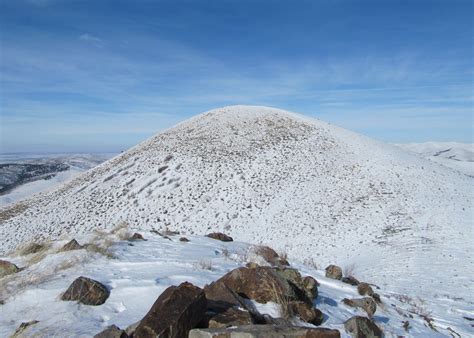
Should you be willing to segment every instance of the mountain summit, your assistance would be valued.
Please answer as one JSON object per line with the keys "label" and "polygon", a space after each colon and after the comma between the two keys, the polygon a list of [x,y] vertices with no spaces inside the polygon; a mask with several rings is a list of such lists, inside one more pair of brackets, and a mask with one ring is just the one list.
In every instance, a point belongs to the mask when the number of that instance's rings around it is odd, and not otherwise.
{"label": "mountain summit", "polygon": [[[209,111],[181,123],[147,140],[118,156],[87,172],[56,191],[40,195],[0,211],[0,252],[11,250],[19,244],[37,238],[55,238],[65,234],[84,233],[92,230],[110,228],[124,220],[137,229],[171,229],[189,233],[203,234],[209,230],[226,232],[237,240],[268,244],[300,259],[311,258],[322,264],[336,261],[349,264],[357,262],[361,274],[374,274],[382,269],[388,278],[404,273],[431,273],[434,268],[451,267],[462,256],[465,265],[473,267],[473,256],[466,256],[472,236],[472,189],[473,179],[432,162],[417,157],[394,146],[385,144],[312,118],[272,108],[252,106],[232,106]],[[452,286],[464,284],[464,278],[452,272]]]}

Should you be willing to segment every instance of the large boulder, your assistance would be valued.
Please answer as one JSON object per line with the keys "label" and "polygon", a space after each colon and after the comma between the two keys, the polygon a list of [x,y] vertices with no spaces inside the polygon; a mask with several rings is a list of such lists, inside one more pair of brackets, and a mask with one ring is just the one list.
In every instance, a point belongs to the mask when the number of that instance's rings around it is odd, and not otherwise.
{"label": "large boulder", "polygon": [[144,318],[141,320],[134,333],[134,338],[147,337],[173,337],[178,338],[183,337],[187,337],[189,331],[197,326],[203,319],[205,315],[207,303],[204,291],[188,282],[184,282],[178,286],[172,286],[168,288],[160,295]]}
{"label": "large boulder", "polygon": [[83,304],[88,305],[99,305],[104,304],[108,297],[109,297],[110,293],[107,287],[101,283],[95,280],[82,276],[73,281],[73,282],[66,291],[61,295],[61,300],[68,301],[77,301]]}
{"label": "large boulder", "polygon": [[210,233],[205,236],[207,237],[218,240],[225,242],[232,242],[233,240],[233,238],[229,236],[219,232],[213,232],[215,233]]}
{"label": "large boulder", "polygon": [[323,314],[320,310],[315,308],[307,303],[299,301],[295,301],[288,303],[294,315],[298,316],[302,320],[306,322],[317,326],[322,324],[324,318]]}
{"label": "large boulder", "polygon": [[343,276],[342,269],[338,266],[334,265],[330,265],[325,269],[326,273],[326,277],[329,278],[339,280],[341,280]]}
{"label": "large boulder", "polygon": [[111,325],[99,333],[95,335],[94,334],[94,338],[128,338],[129,336],[126,332],[115,325]]}
{"label": "large boulder", "polygon": [[301,327],[281,325],[249,325],[232,328],[202,329],[194,329],[189,332],[189,338],[279,338],[283,337],[300,338],[339,338],[340,334],[338,330],[336,330],[325,328],[319,328]]}
{"label": "large boulder", "polygon": [[367,313],[370,318],[373,316],[376,311],[377,306],[375,301],[372,298],[368,297],[363,297],[365,298],[355,299],[348,299],[346,298],[342,300],[343,303],[351,307],[360,308],[364,310]]}
{"label": "large boulder", "polygon": [[253,319],[251,314],[247,311],[240,310],[236,308],[230,308],[223,312],[211,317],[208,323],[208,328],[224,328],[233,326],[237,326],[254,324]]}
{"label": "large boulder", "polygon": [[350,334],[351,336],[355,338],[378,337],[382,337],[383,335],[381,329],[371,320],[365,317],[359,316],[355,316],[346,321],[344,325],[346,332]]}
{"label": "large boulder", "polygon": [[10,262],[4,260],[0,260],[0,278],[5,276],[19,272],[21,270],[16,265]]}
{"label": "large boulder", "polygon": [[260,266],[253,268],[241,267],[233,270],[225,275],[215,282],[205,287],[206,293],[215,294],[216,290],[225,290],[224,286],[243,297],[254,300],[260,303],[265,303],[269,301],[277,302],[281,299],[300,300],[310,303],[312,303],[303,290],[297,286],[294,282],[283,277],[282,273],[278,272],[274,269],[270,267],[264,267]]}

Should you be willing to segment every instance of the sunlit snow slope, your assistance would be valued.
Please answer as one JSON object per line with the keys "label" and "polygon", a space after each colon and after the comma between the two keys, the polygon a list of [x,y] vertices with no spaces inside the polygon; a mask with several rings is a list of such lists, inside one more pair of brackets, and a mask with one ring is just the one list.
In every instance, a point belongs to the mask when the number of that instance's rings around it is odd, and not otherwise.
{"label": "sunlit snow slope", "polygon": [[448,311],[467,311],[473,307],[473,187],[474,179],[400,149],[314,119],[283,111],[264,107],[232,106],[211,111],[195,117],[159,134],[82,175],[55,192],[43,195],[2,210],[0,214],[0,253],[12,249],[20,243],[39,237],[56,237],[62,234],[84,233],[96,228],[111,228],[121,220],[127,220],[133,227],[147,229],[168,227],[188,233],[202,234],[209,229],[223,231],[242,241],[267,244],[288,252],[290,257],[313,258],[322,265],[332,262],[349,265],[355,264],[359,277],[427,297],[435,297]]}

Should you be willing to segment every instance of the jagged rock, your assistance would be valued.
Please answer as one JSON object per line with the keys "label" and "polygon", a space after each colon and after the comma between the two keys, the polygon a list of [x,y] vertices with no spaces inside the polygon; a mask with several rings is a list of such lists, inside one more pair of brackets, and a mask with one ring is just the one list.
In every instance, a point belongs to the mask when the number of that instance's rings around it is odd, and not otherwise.
{"label": "jagged rock", "polygon": [[363,297],[365,298],[355,299],[349,299],[345,298],[342,302],[347,305],[353,307],[361,308],[367,313],[369,317],[372,317],[375,312],[376,312],[376,307],[377,309],[376,303],[372,298],[368,297]]}
{"label": "jagged rock", "polygon": [[269,301],[273,301],[277,302],[279,298],[294,300],[300,300],[311,303],[303,290],[299,288],[296,284],[282,277],[281,273],[277,273],[276,270],[270,267],[259,267],[250,269],[245,267],[241,267],[233,270],[222,277],[218,280],[206,287],[210,293],[213,289],[224,290],[223,285],[227,287],[236,293],[246,298],[254,300],[261,303],[265,303]]}
{"label": "jagged rock", "polygon": [[344,323],[345,330],[353,337],[357,338],[376,337],[382,337],[383,335],[381,329],[371,320],[365,317],[360,316],[356,316],[351,318]]}
{"label": "jagged rock", "polygon": [[265,261],[273,266],[287,266],[289,265],[288,261],[284,258],[280,257],[280,256],[276,251],[271,248],[267,246],[256,246],[254,250],[256,254],[262,257]]}
{"label": "jagged rock", "polygon": [[325,269],[326,273],[326,277],[338,280],[341,280],[343,275],[342,273],[342,269],[338,266],[334,265],[330,265]]}
{"label": "jagged rock", "polygon": [[126,332],[115,325],[111,325],[99,333],[95,335],[94,334],[94,338],[128,338],[129,336]]}
{"label": "jagged rock", "polygon": [[188,241],[190,240],[185,237],[181,237],[179,240],[179,241],[184,242],[190,242]]}
{"label": "jagged rock", "polygon": [[134,233],[129,239],[130,241],[145,240],[145,238],[139,233]]}
{"label": "jagged rock", "polygon": [[172,286],[166,289],[157,299],[149,311],[140,322],[133,334],[134,338],[149,337],[173,337],[178,338],[183,337],[187,337],[189,330],[195,328],[200,321],[204,318],[207,303],[204,291],[188,282],[184,282],[178,286]]}
{"label": "jagged rock", "polygon": [[104,304],[108,297],[109,297],[110,293],[106,286],[99,282],[86,277],[81,276],[75,280],[61,297],[61,300],[68,301],[77,301],[83,304],[88,305],[99,305]]}
{"label": "jagged rock", "polygon": [[207,237],[218,240],[225,242],[229,242],[233,241],[233,238],[229,236],[222,233],[216,232],[208,234],[205,236]]}
{"label": "jagged rock", "polygon": [[61,252],[74,250],[78,250],[83,248],[83,246],[78,243],[75,239],[72,239],[72,240],[65,244],[59,251]]}
{"label": "jagged rock", "polygon": [[31,320],[33,321],[26,322],[22,322],[20,325],[10,337],[11,338],[15,338],[26,337],[25,332],[29,327],[38,323],[40,322],[37,320]]}
{"label": "jagged rock", "polygon": [[298,301],[292,301],[289,305],[293,313],[299,317],[303,321],[310,323],[314,325],[321,325],[324,318],[323,313],[319,310],[308,304],[304,302]]}
{"label": "jagged rock", "polygon": [[208,326],[210,328],[224,328],[233,326],[237,326],[253,324],[252,315],[247,311],[243,311],[236,308],[229,308],[224,312],[216,315],[210,318]]}
{"label": "jagged rock", "polygon": [[356,286],[360,283],[355,277],[351,276],[347,276],[342,278],[342,282],[355,286]]}
{"label": "jagged rock", "polygon": [[374,294],[372,287],[369,284],[361,282],[357,287],[358,292],[360,295],[364,295],[371,296]]}
{"label": "jagged rock", "polygon": [[246,325],[233,328],[201,329],[194,329],[189,332],[189,338],[268,338],[279,338],[283,337],[300,338],[339,338],[340,334],[338,330],[336,330],[325,328],[312,328],[306,327],[267,325]]}
{"label": "jagged rock", "polygon": [[0,260],[0,278],[5,276],[19,272],[21,270],[16,265],[10,262],[4,260]]}

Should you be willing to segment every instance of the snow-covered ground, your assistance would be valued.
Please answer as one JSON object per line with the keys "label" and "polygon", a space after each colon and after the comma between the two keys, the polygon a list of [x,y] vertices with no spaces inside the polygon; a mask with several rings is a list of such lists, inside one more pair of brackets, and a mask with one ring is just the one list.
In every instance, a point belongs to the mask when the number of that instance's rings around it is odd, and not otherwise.
{"label": "snow-covered ground", "polygon": [[53,177],[48,177],[48,179],[39,178],[19,185],[6,193],[0,195],[0,206],[5,206],[33,196],[34,194],[51,191],[74,178],[88,169],[92,168],[115,155],[116,154],[102,153],[100,154],[0,154],[0,164],[45,164],[53,162],[67,165],[69,169],[55,173]]}
{"label": "snow-covered ground", "polygon": [[[135,241],[131,247],[127,241],[118,241],[111,248],[115,258],[109,258],[82,250],[54,253],[66,240],[55,243],[46,258],[15,275],[9,281],[2,296],[8,295],[5,304],[0,306],[0,336],[5,337],[13,333],[20,323],[32,320],[40,321],[29,329],[28,335],[45,336],[90,336],[113,324],[125,328],[139,320],[146,314],[156,299],[168,286],[187,281],[201,287],[219,278],[227,272],[252,260],[252,256],[247,254],[251,245],[240,242],[221,242],[201,236],[188,236],[189,242],[180,242],[177,235],[166,239],[154,233],[143,233],[147,241]],[[462,314],[472,316],[472,313],[447,312],[443,318],[434,318],[432,324],[439,332],[434,331],[428,327],[423,315],[429,315],[432,309],[415,295],[394,293],[389,286],[376,291],[382,295],[383,305],[379,306],[374,319],[388,337],[406,336],[427,337],[449,335],[448,326],[466,338],[471,331],[470,322],[462,318]],[[293,265],[305,275],[314,276],[321,284],[315,304],[325,315],[325,321],[321,326],[339,329],[343,337],[348,337],[343,328],[343,322],[355,315],[365,315],[361,311],[348,307],[341,302],[343,298],[358,298],[356,287],[324,277],[324,272],[295,261]],[[107,285],[112,290],[109,299],[102,306],[88,306],[59,300],[59,295],[66,290],[70,283],[80,275],[95,279]],[[280,312],[279,305],[273,303],[261,304],[254,302],[260,312],[279,317]],[[22,258],[12,258],[19,266],[23,266],[30,257]],[[402,326],[405,321],[409,321],[410,327],[407,333]],[[81,236],[80,242],[85,243],[91,236]],[[296,319],[295,324],[310,325]]]}
{"label": "snow-covered ground", "polygon": [[399,147],[410,151],[430,160],[456,170],[469,176],[474,177],[474,144],[470,143],[446,142],[426,142],[422,143],[398,144]]}
{"label": "snow-covered ground", "polygon": [[66,234],[84,234],[96,229],[110,228],[121,221],[126,221],[135,228],[145,230],[170,227],[188,234],[202,234],[209,230],[225,232],[241,242],[264,243],[289,254],[290,259],[313,259],[323,266],[336,262],[343,266],[354,266],[357,277],[374,282],[385,290],[421,298],[430,314],[438,323],[462,331],[466,321],[463,316],[473,317],[474,293],[473,223],[474,179],[451,169],[394,146],[382,143],[324,122],[280,110],[262,107],[232,106],[207,112],[163,132],[74,179],[54,192],[43,194],[0,210],[0,253],[9,251],[21,243],[37,238],[56,238]]}

